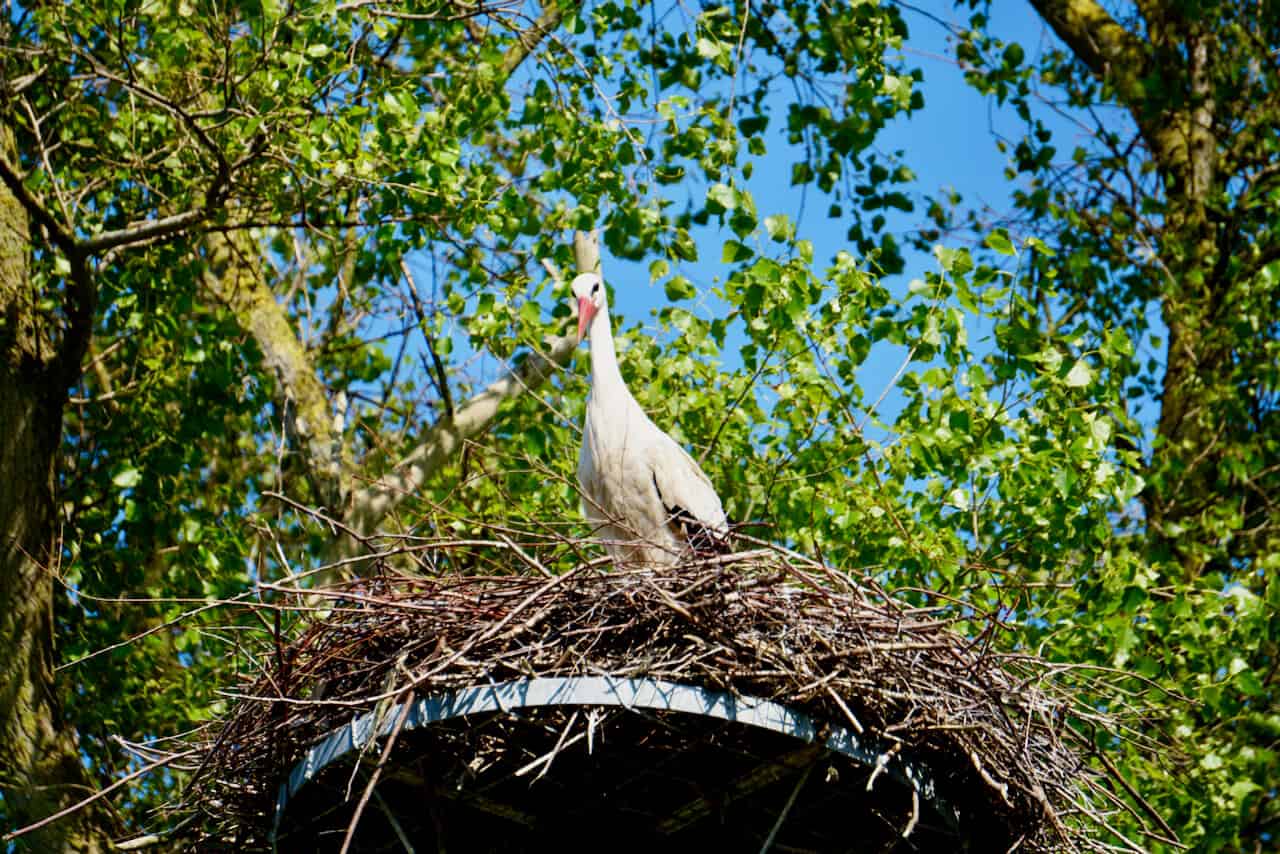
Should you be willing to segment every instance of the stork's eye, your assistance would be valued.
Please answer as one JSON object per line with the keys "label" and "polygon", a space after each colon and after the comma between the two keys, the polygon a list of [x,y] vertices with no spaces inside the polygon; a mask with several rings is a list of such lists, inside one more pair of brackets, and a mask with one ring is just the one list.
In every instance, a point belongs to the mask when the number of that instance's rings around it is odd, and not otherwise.
{"label": "stork's eye", "polygon": [[599,292],[600,284],[601,283],[597,282],[593,284],[591,293],[594,295]]}

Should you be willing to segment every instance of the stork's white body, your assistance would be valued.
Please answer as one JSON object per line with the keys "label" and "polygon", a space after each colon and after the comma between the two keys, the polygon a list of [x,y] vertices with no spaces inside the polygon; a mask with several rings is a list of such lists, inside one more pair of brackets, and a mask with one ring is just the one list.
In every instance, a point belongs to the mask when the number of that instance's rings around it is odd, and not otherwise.
{"label": "stork's white body", "polygon": [[596,309],[588,319],[592,374],[578,468],[584,514],[592,522],[616,566],[672,565],[691,552],[691,539],[722,543],[728,531],[727,519],[716,491],[695,460],[649,419],[624,384],[618,367],[607,307],[598,277],[583,275],[573,281],[582,312],[584,298],[594,298],[590,288],[596,286]]}

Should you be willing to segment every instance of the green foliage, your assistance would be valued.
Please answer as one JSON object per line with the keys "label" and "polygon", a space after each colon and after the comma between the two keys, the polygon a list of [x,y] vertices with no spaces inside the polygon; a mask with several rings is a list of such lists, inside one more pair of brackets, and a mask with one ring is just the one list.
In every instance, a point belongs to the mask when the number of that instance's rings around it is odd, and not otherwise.
{"label": "green foliage", "polygon": [[[1280,822],[1275,786],[1279,742],[1274,732],[1277,686],[1276,560],[1280,523],[1275,503],[1280,442],[1276,407],[1280,348],[1274,263],[1280,249],[1272,200],[1280,190],[1276,136],[1280,129],[1280,76],[1259,51],[1278,35],[1276,15],[1257,3],[1123,4],[1077,18],[1035,3],[1065,42],[1035,55],[1001,39],[982,2],[969,2],[974,13],[956,48],[971,84],[1012,109],[1026,124],[1022,137],[1006,143],[1010,174],[1025,181],[1016,199],[1021,227],[1055,250],[1024,268],[1029,303],[1015,307],[1029,342],[1072,383],[1101,406],[1096,426],[1109,426],[1116,465],[1142,478],[1139,502],[1108,520],[1116,534],[1060,602],[1066,609],[1045,636],[1046,648],[1068,660],[1132,668],[1169,691],[1160,728],[1179,748],[1161,764],[1129,763],[1140,787],[1196,850],[1256,850],[1273,846]],[[1076,125],[1059,134],[1044,103],[1062,104]],[[1007,254],[1005,239],[991,236],[986,245]],[[947,222],[946,205],[933,206],[939,226]]]}

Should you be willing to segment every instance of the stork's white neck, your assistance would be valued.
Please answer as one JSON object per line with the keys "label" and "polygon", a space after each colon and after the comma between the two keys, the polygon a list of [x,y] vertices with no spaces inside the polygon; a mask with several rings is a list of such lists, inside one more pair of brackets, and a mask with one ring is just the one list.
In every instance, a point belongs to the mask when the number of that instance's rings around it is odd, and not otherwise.
{"label": "stork's white neck", "polygon": [[591,322],[589,334],[593,394],[598,395],[601,402],[628,394],[619,370],[608,310],[604,308],[595,315]]}

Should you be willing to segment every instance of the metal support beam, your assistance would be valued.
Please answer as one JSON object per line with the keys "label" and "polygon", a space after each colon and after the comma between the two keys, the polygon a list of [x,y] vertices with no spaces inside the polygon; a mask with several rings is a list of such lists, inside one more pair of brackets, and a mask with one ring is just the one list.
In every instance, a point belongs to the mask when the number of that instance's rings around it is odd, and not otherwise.
{"label": "metal support beam", "polygon": [[[781,733],[812,744],[815,751],[829,750],[844,755],[863,765],[882,768],[885,773],[913,789],[952,826],[960,825],[956,811],[940,799],[931,776],[884,741],[868,734],[856,734],[830,723],[823,728],[826,738],[821,740],[818,726],[808,715],[768,700],[653,679],[585,676],[577,677],[545,677],[457,689],[413,700],[401,730],[408,731],[458,717],[540,707],[571,706],[617,707],[699,715]],[[314,745],[280,786],[276,809],[274,839],[289,799],[328,765],[388,734],[399,715],[399,706],[379,715],[374,712],[361,714]]]}

